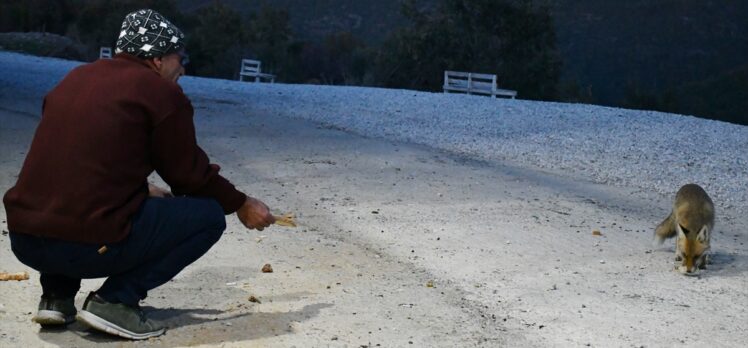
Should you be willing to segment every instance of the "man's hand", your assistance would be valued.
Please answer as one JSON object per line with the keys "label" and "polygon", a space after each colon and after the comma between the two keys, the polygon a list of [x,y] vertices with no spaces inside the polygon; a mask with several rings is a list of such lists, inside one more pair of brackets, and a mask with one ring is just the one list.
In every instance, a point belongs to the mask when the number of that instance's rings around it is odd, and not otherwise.
{"label": "man's hand", "polygon": [[244,203],[237,211],[237,216],[244,226],[250,229],[256,229],[261,232],[266,226],[267,227],[275,222],[275,218],[270,212],[268,207],[262,202],[254,198],[247,196],[247,197]]}
{"label": "man's hand", "polygon": [[152,197],[161,197],[159,198],[173,197],[173,194],[169,191],[165,189],[159,187],[155,185],[148,183],[149,189],[149,196]]}

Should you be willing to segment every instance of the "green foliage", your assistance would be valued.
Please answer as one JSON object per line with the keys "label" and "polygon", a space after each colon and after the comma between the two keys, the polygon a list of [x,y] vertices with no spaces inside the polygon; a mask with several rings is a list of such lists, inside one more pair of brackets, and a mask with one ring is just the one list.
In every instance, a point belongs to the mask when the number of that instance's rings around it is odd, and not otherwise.
{"label": "green foliage", "polygon": [[0,2],[0,32],[28,32],[32,31],[39,32],[48,32],[63,35],[69,24],[74,18],[74,9],[71,0],[5,0]]}
{"label": "green foliage", "polygon": [[239,64],[242,58],[242,52],[245,48],[248,36],[247,29],[243,26],[240,16],[235,11],[219,2],[215,2],[196,13],[194,27],[190,33],[186,33],[188,39],[186,48],[191,55],[191,63],[188,67],[188,73],[194,73],[200,76],[234,78],[238,72]]}
{"label": "green foliage", "polygon": [[633,82],[630,82],[625,89],[625,98],[622,106],[627,108],[645,110],[651,110],[667,112],[672,110],[676,107],[677,103],[674,91],[669,89],[662,93],[659,93],[648,91],[641,86]]}
{"label": "green foliage", "polygon": [[582,86],[578,79],[573,79],[569,80],[562,80],[559,84],[558,100],[571,103],[575,103],[596,104],[596,98],[593,94],[591,86],[589,84]]}
{"label": "green foliage", "polygon": [[303,82],[342,85],[360,85],[364,83],[369,66],[369,62],[371,54],[364,44],[359,41],[349,32],[342,32],[328,35],[323,43],[305,43],[301,62],[305,78]]}
{"label": "green foliage", "polygon": [[[152,8],[162,13],[186,33],[191,60],[187,74],[236,79],[241,58],[261,59],[264,72],[274,73],[281,82],[368,85],[440,91],[444,69],[497,74],[500,87],[518,90],[520,98],[592,103],[676,112],[748,125],[748,68],[745,64],[747,22],[740,16],[748,7],[747,2],[699,2],[676,0],[648,1],[548,0],[403,0],[401,15],[392,10],[400,0],[383,0],[376,2],[272,0],[0,0],[0,32],[18,32],[0,38],[2,47],[38,54],[86,60],[97,59],[99,46],[113,46],[125,14],[140,8]],[[564,79],[560,81],[561,62],[557,47],[556,33],[564,58]],[[22,32],[48,32],[67,36],[70,41],[49,35],[27,35]],[[404,21],[410,24],[393,32],[384,43],[380,38]],[[367,48],[364,42],[382,44]],[[550,4],[552,11],[538,3]]]}
{"label": "green foliage", "polygon": [[687,84],[679,88],[667,88],[663,91],[652,90],[632,82],[628,84],[625,91],[623,107],[646,110],[653,110],[683,114],[724,121],[739,124],[748,125],[748,84],[748,65],[744,65],[738,68],[728,71],[708,79],[693,83]]}
{"label": "green foliage", "polygon": [[299,65],[303,44],[294,41],[288,11],[280,10],[266,6],[250,18],[249,25],[249,39],[251,55],[263,62],[262,71],[277,74],[279,80],[291,82],[295,82],[299,80],[301,72]]}
{"label": "green foliage", "polygon": [[[679,105],[666,110],[711,117],[726,115],[717,109],[744,104],[741,99],[717,102],[727,96],[739,96],[729,85],[727,75],[736,74],[736,69],[745,64],[748,53],[748,22],[744,19],[748,10],[748,1],[695,1],[673,0],[646,1],[554,0],[554,18],[558,25],[559,48],[565,58],[564,75],[578,79],[593,92],[597,103],[614,106],[642,104],[641,94],[650,94],[648,105],[661,104],[669,98],[666,93],[674,94]],[[712,91],[717,91],[712,102],[704,101],[712,107],[700,108],[698,114],[691,108],[692,100]],[[699,93],[684,93],[686,86],[707,85],[711,87]],[[724,84],[713,83],[718,75]],[[743,115],[748,114],[748,109],[744,108]]]}
{"label": "green foliage", "polygon": [[67,37],[51,33],[41,33],[37,32],[25,33],[14,32],[10,33],[0,33],[0,49],[20,52],[32,55],[40,56],[55,57],[66,59],[78,60],[85,59],[84,47]]}
{"label": "green foliage", "polygon": [[557,52],[553,24],[547,8],[533,4],[532,0],[442,0],[437,10],[431,13],[419,12],[416,1],[405,1],[403,9],[403,14],[412,21],[413,25],[398,31],[385,41],[378,57],[376,71],[377,80],[384,86],[392,87],[435,90],[441,89],[443,70],[452,70],[498,74],[500,87],[518,90],[520,97],[531,99],[551,99],[556,96],[560,69],[560,59]]}
{"label": "green foliage", "polygon": [[674,112],[719,120],[748,126],[748,63],[737,68],[697,83],[689,84],[678,90],[677,94],[679,103],[670,110]]}

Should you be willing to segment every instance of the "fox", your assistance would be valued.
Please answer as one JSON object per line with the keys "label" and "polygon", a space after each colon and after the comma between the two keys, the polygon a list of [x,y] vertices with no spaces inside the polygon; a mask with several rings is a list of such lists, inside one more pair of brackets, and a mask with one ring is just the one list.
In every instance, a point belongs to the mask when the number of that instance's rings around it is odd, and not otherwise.
{"label": "fox", "polygon": [[686,184],[677,191],[672,210],[669,216],[656,227],[654,241],[656,245],[661,245],[667,239],[676,236],[675,260],[681,264],[675,267],[681,273],[687,275],[695,275],[701,270],[705,269],[708,261],[710,248],[710,237],[715,221],[715,211],[713,201],[702,187],[696,184]]}

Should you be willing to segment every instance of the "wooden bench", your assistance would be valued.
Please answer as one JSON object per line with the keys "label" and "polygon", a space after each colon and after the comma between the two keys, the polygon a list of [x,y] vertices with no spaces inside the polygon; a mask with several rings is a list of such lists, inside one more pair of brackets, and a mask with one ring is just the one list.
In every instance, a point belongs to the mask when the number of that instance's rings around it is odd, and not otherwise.
{"label": "wooden bench", "polygon": [[496,98],[496,96],[508,97],[515,99],[517,92],[512,90],[501,89],[497,88],[497,79],[496,75],[464,72],[448,71],[444,71],[444,82],[443,89],[444,93],[453,92],[463,92],[469,94],[482,94],[491,95],[492,98]]}
{"label": "wooden bench", "polygon": [[257,60],[246,59],[242,59],[241,67],[239,75],[239,80],[243,82],[245,78],[249,78],[252,82],[262,82],[262,78],[270,81],[270,83],[274,83],[275,75],[271,74],[261,73],[261,62]]}
{"label": "wooden bench", "polygon": [[103,58],[112,58],[112,51],[110,47],[100,47],[100,59]]}

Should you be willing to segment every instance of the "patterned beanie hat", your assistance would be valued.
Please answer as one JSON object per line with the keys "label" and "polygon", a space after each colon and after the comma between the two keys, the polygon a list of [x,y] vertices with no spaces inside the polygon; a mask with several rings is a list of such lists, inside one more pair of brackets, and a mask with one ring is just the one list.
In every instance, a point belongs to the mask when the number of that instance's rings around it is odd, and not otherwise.
{"label": "patterned beanie hat", "polygon": [[143,58],[147,58],[160,57],[177,51],[185,46],[183,33],[163,16],[157,12],[150,9],[143,9],[130,13],[126,16],[122,24],[120,33],[116,45],[115,53],[128,53]]}

